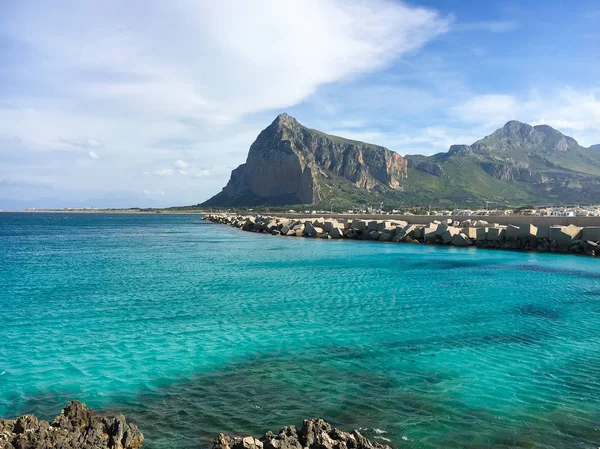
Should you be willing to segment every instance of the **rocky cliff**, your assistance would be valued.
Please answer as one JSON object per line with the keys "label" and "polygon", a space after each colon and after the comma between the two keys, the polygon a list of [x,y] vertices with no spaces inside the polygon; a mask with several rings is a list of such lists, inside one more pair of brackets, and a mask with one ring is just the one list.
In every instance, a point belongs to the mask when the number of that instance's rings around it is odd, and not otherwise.
{"label": "rocky cliff", "polygon": [[328,195],[327,184],[336,181],[346,182],[357,188],[370,191],[378,188],[396,190],[402,190],[402,181],[407,175],[407,161],[398,154],[383,147],[331,136],[302,126],[297,120],[286,114],[280,114],[266,129],[261,132],[250,148],[246,163],[233,170],[229,181],[221,192],[203,204],[205,206],[239,206],[294,204],[313,204],[324,200]]}

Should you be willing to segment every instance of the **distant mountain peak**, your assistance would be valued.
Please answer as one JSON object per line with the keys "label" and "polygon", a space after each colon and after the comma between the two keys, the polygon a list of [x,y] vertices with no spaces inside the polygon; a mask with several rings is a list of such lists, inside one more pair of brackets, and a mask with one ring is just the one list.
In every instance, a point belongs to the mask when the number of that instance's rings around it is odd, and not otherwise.
{"label": "distant mountain peak", "polygon": [[277,125],[281,125],[298,124],[297,120],[293,117],[284,112],[285,113],[281,113],[274,119],[273,124]]}

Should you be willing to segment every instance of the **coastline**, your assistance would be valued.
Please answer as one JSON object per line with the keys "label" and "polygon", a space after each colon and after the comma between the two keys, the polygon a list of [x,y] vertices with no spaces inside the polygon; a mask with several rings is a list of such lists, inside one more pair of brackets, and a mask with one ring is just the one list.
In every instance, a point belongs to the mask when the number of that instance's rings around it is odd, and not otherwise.
{"label": "coastline", "polygon": [[[76,400],[69,403],[52,422],[42,420],[31,414],[24,415],[12,420],[0,419],[0,447],[7,449],[24,448],[46,448],[53,447],[62,448],[99,449],[138,449],[143,447],[144,437],[135,423],[127,422],[125,416],[120,413],[115,416],[106,416],[96,413],[84,404]],[[221,433],[214,438],[212,449],[392,449],[390,445],[369,440],[357,430],[346,432],[335,428],[320,418],[304,419],[301,428],[292,425],[281,428],[277,434],[269,430],[260,439],[250,435],[242,436],[232,436]]]}
{"label": "coastline", "polygon": [[437,220],[424,224],[395,219],[379,220],[369,220],[358,218],[294,218],[279,216],[206,214],[203,220],[234,227],[245,231],[270,234],[275,236],[320,238],[325,239],[346,239],[415,244],[431,244],[462,247],[473,247],[495,249],[577,254],[600,258],[600,226],[552,225],[543,224],[536,226],[529,220],[523,220],[518,224],[506,224],[492,223],[479,219],[475,220],[467,219],[461,222],[448,218],[443,221]]}

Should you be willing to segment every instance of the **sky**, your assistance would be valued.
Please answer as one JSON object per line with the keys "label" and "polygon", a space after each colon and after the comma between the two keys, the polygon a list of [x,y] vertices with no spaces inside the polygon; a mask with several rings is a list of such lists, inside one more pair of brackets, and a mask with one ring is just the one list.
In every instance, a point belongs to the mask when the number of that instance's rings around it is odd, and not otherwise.
{"label": "sky", "polygon": [[548,124],[588,146],[600,141],[600,1],[524,0],[407,1],[383,0],[257,0],[253,2],[189,0],[99,0],[73,1],[1,0],[0,5],[0,209],[59,207],[156,207],[197,204],[218,193],[227,182],[231,170],[244,162],[253,139],[281,112],[287,112],[309,128],[385,146],[401,154],[432,154],[447,150],[451,144],[470,144],[514,119],[533,124]]}

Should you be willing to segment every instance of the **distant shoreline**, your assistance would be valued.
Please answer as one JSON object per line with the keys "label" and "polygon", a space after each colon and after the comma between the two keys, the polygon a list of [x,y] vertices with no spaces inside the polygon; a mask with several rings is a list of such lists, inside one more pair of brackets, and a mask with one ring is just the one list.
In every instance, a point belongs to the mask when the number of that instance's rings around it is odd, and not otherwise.
{"label": "distant shoreline", "polygon": [[196,215],[210,213],[205,211],[188,210],[184,211],[164,210],[165,209],[147,210],[112,209],[82,210],[42,209],[41,209],[39,210],[0,210],[0,213],[29,213],[33,214],[38,213],[55,213],[78,214],[99,214],[103,213],[106,214],[110,213],[115,214],[134,214],[157,215],[168,215],[166,214],[176,215],[191,214]]}

